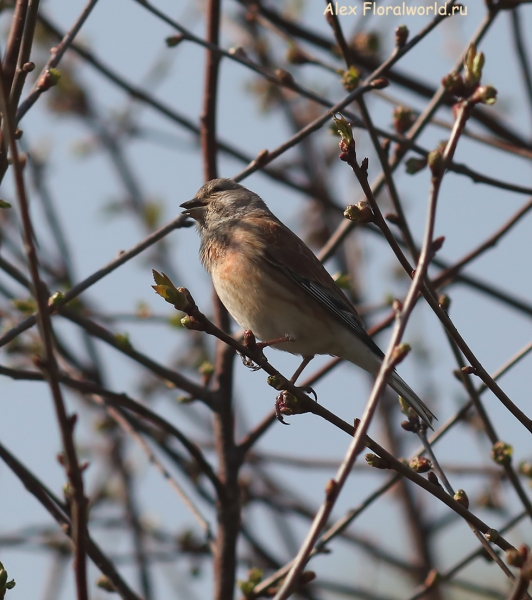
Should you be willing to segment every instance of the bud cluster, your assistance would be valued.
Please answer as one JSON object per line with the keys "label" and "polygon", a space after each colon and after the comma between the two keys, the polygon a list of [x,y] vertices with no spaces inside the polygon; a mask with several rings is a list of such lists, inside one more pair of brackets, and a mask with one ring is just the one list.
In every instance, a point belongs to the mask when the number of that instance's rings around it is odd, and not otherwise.
{"label": "bud cluster", "polygon": [[470,99],[472,104],[482,103],[489,105],[493,104],[496,100],[497,90],[492,86],[481,86],[480,84],[485,58],[483,52],[477,52],[475,45],[471,45],[465,58],[464,63],[464,71],[463,75],[455,72],[450,73],[442,79],[442,84],[449,93],[461,99]]}
{"label": "bud cluster", "polygon": [[354,205],[348,205],[344,211],[344,217],[349,220],[357,224],[363,224],[373,222],[374,216],[372,211],[369,205],[366,201],[362,201]]}
{"label": "bud cluster", "polygon": [[337,130],[341,138],[339,145],[341,152],[339,156],[340,159],[346,162],[350,162],[356,158],[355,149],[355,144],[351,125],[347,121],[341,114],[338,116],[334,115],[333,120]]}
{"label": "bud cluster", "polygon": [[497,441],[493,446],[491,452],[491,457],[494,462],[500,465],[506,465],[510,464],[512,457],[513,452],[513,448],[511,445],[501,441]]}

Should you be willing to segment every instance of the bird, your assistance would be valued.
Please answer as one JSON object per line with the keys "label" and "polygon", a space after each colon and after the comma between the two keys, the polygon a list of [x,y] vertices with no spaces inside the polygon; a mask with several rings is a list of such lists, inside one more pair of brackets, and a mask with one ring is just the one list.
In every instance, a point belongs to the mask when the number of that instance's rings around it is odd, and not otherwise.
{"label": "bird", "polygon": [[[336,284],[332,277],[309,247],[272,213],[260,196],[229,178],[217,178],[209,181],[200,188],[194,198],[181,204],[183,214],[195,220],[200,237],[200,260],[211,276],[215,290],[222,303],[237,323],[243,328],[251,331],[262,344],[303,357],[297,376],[315,355],[331,355],[349,361],[376,376],[385,355],[368,333],[352,302]],[[394,370],[388,377],[388,383],[429,427],[435,416],[418,396]]]}

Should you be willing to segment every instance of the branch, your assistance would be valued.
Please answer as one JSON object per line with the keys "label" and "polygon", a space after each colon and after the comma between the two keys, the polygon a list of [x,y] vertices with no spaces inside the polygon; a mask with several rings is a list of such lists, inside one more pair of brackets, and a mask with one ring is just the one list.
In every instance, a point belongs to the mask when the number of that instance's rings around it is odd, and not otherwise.
{"label": "branch", "polygon": [[[63,295],[57,298],[51,306],[48,306],[46,310],[48,314],[52,314],[93,285],[118,268],[164,237],[173,230],[183,227],[187,227],[191,226],[190,221],[182,215],[180,215],[151,234],[128,251],[120,251],[116,259],[112,261],[105,266],[74,286]],[[18,324],[18,325],[4,333],[0,338],[0,347],[8,343],[20,334],[36,324],[36,318],[37,314],[35,313]]]}
{"label": "branch", "polygon": [[88,0],[86,5],[69,31],[64,36],[60,43],[50,50],[51,56],[43,68],[32,89],[28,95],[18,108],[16,115],[16,123],[18,123],[38,99],[43,92],[48,90],[50,86],[47,83],[47,76],[50,72],[50,69],[56,68],[67,49],[72,45],[73,41],[93,9],[98,0]]}
{"label": "branch", "polygon": [[77,419],[76,415],[68,416],[66,410],[58,380],[58,370],[53,347],[53,332],[48,310],[48,294],[40,277],[38,261],[32,225],[15,134],[13,119],[8,107],[7,96],[4,85],[4,73],[0,67],[0,109],[3,115],[3,125],[12,157],[15,182],[23,226],[25,247],[31,275],[34,296],[38,307],[38,325],[44,349],[44,357],[42,361],[42,368],[50,387],[62,440],[66,473],[71,487],[73,540],[75,547],[74,567],[78,600],[88,600],[86,561],[87,514],[87,500],[85,496],[82,473],[78,460],[73,435],[74,427]]}
{"label": "branch", "polygon": [[[0,443],[0,457],[29,491],[54,518],[68,537],[73,538],[73,529],[71,520],[67,512],[67,508],[41,482]],[[139,596],[131,590],[110,561],[91,538],[87,535],[87,553],[93,562],[110,581],[116,590],[124,600],[141,600]]]}

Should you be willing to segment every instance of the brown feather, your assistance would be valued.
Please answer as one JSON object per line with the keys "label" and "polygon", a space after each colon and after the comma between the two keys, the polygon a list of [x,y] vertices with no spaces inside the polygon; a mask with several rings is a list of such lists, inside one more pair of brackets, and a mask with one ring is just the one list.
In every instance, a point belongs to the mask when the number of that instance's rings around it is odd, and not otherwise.
{"label": "brown feather", "polygon": [[324,287],[332,298],[343,306],[343,308],[354,316],[362,328],[366,328],[352,303],[336,284],[329,273],[315,255],[302,240],[281,222],[272,215],[268,215],[268,220],[256,217],[248,219],[259,227],[266,241],[265,251],[272,262],[278,267],[286,268],[312,282],[319,284]]}

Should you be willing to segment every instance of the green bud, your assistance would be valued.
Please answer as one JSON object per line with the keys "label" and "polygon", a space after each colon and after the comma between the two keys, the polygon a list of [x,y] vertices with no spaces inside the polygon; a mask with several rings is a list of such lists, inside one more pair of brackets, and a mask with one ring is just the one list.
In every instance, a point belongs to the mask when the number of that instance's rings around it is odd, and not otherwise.
{"label": "green bud", "polygon": [[96,581],[96,586],[106,591],[111,592],[116,592],[116,588],[114,586],[112,582],[107,576],[103,575],[101,575]]}
{"label": "green bud", "polygon": [[24,300],[22,299],[15,299],[11,300],[12,305],[18,310],[23,313],[27,313],[31,314],[37,311],[37,304],[33,298],[29,298]]}
{"label": "green bud", "polygon": [[198,370],[200,374],[206,377],[211,377],[214,373],[214,367],[210,362],[206,361],[200,365],[200,366]]}
{"label": "green bud", "polygon": [[455,492],[454,497],[454,499],[465,508],[468,509],[469,507],[469,501],[468,497],[466,493],[463,489],[459,489]]}
{"label": "green bud", "polygon": [[484,535],[487,540],[495,544],[499,537],[499,533],[497,530],[490,528]]}
{"label": "green bud", "polygon": [[172,282],[171,281],[167,275],[163,273],[160,273],[154,269],[152,269],[152,273],[155,283],[158,285],[173,286]]}
{"label": "green bud", "polygon": [[365,454],[365,459],[368,465],[371,467],[379,469],[390,469],[390,464],[386,460],[372,453]]}
{"label": "green bud", "polygon": [[393,114],[393,124],[396,131],[400,134],[402,134],[409,130],[415,121],[416,118],[414,113],[409,107],[399,106],[394,109]]}
{"label": "green bud", "polygon": [[57,291],[49,298],[48,303],[49,306],[53,306],[64,300],[65,297],[63,293],[59,291]]}
{"label": "green bud", "polygon": [[179,293],[175,287],[164,286],[162,285],[151,286],[156,292],[159,295],[167,302],[171,304],[181,311],[188,305],[185,295]]}
{"label": "green bud", "polygon": [[127,351],[131,351],[133,348],[129,338],[129,334],[127,333],[122,334],[120,333],[115,333],[114,336],[115,340],[120,348]]}
{"label": "green bud", "polygon": [[464,64],[464,70],[466,75],[466,79],[470,82],[473,75],[473,67],[477,51],[476,50],[476,46],[473,44],[471,44],[465,57]]}
{"label": "green bud", "polygon": [[445,311],[447,312],[449,309],[451,304],[451,300],[449,296],[446,294],[441,294],[438,299],[438,303],[441,308]]}
{"label": "green bud", "polygon": [[431,470],[432,464],[430,460],[425,457],[414,457],[409,463],[410,468],[417,473],[425,473]]}
{"label": "green bud", "polygon": [[239,580],[238,585],[245,598],[251,598],[252,596],[255,585],[252,582],[248,581],[243,581]]}
{"label": "green bud", "polygon": [[328,126],[328,130],[331,135],[338,137],[340,136],[340,133],[335,123],[333,122]]}
{"label": "green bud", "polygon": [[148,229],[156,229],[159,225],[161,220],[162,210],[162,203],[152,200],[145,203],[142,212],[143,212],[142,216],[145,223]]}
{"label": "green bud", "polygon": [[393,303],[395,299],[394,295],[390,292],[388,292],[384,294],[383,302],[384,302],[386,306],[392,306]]}
{"label": "green bud", "polygon": [[444,163],[442,152],[438,149],[432,151],[428,154],[427,161],[433,175],[433,176],[437,177],[443,175],[443,171]]}
{"label": "green bud", "polygon": [[272,387],[277,390],[282,390],[284,386],[284,380],[279,377],[275,375],[269,375],[267,379],[267,383]]}
{"label": "green bud", "polygon": [[182,40],[183,42],[184,36],[181,34],[178,34],[167,37],[165,40],[167,47],[176,47]]}
{"label": "green bud", "polygon": [[191,317],[187,315],[181,319],[181,325],[187,329],[195,329],[194,324],[195,324],[195,320]]}
{"label": "green bud", "polygon": [[14,588],[16,584],[14,580],[7,581],[8,574],[0,561],[0,598],[4,598],[5,591],[10,590]]}
{"label": "green bud", "polygon": [[288,63],[295,64],[304,64],[312,62],[308,55],[304,51],[294,44],[290,44],[286,54],[286,59]]}
{"label": "green bud", "polygon": [[484,53],[478,53],[475,46],[471,45],[466,56],[464,63],[464,76],[465,82],[470,89],[478,85],[482,76],[482,71],[485,61]]}
{"label": "green bud", "polygon": [[396,47],[400,48],[405,45],[408,39],[409,33],[407,26],[403,24],[399,26],[395,29],[395,41]]}
{"label": "green bud", "polygon": [[8,202],[4,200],[0,199],[0,208],[3,209],[7,209],[12,207],[12,205]]}
{"label": "green bud", "polygon": [[427,165],[427,160],[424,156],[423,158],[412,158],[408,159],[405,163],[405,167],[406,173],[412,175],[424,169]]}
{"label": "green bud", "polygon": [[168,319],[168,323],[173,327],[178,328],[182,328],[182,323],[181,321],[183,317],[183,313],[175,312]]}
{"label": "green bud", "polygon": [[151,287],[166,301],[171,304],[178,310],[184,310],[190,306],[191,302],[190,294],[186,288],[176,288],[168,276],[162,273],[152,270],[153,275],[156,285]]}
{"label": "green bud", "polygon": [[360,71],[353,66],[350,66],[348,70],[344,71],[341,81],[344,88],[348,91],[352,91],[359,85],[360,79]]}
{"label": "green bud", "polygon": [[252,568],[248,573],[248,579],[244,581],[240,580],[238,581],[238,585],[245,598],[252,598],[254,589],[262,580],[263,574],[262,570],[256,568]]}
{"label": "green bud", "polygon": [[417,417],[417,413],[409,405],[404,399],[402,396],[398,396],[398,400],[402,411],[409,419],[416,419]]}
{"label": "green bud", "polygon": [[494,462],[501,465],[510,464],[513,453],[513,447],[509,444],[500,441],[493,445],[491,452],[491,457]]}
{"label": "green bud", "polygon": [[474,101],[488,105],[492,105],[496,102],[497,90],[493,86],[489,85],[487,86],[482,86],[478,87],[474,94],[472,98]]}
{"label": "green bud", "polygon": [[483,53],[481,52],[482,53],[477,53],[473,60],[473,74],[480,80],[482,73],[482,69],[485,63],[485,57]]}
{"label": "green bud", "polygon": [[262,580],[263,576],[263,572],[261,569],[257,568],[252,568],[248,573],[248,579],[256,584],[260,583]]}
{"label": "green bud", "polygon": [[339,134],[346,143],[349,144],[353,141],[353,135],[351,126],[344,117],[340,114],[339,118],[335,115],[333,116],[333,120],[336,126],[336,128]]}
{"label": "green bud", "polygon": [[49,68],[47,72],[49,76],[50,87],[51,86],[56,86],[59,81],[61,77],[61,72],[59,69],[53,68]]}
{"label": "green bud", "polygon": [[73,498],[74,494],[73,488],[69,482],[65,482],[62,488],[63,494],[66,500],[69,501]]}
{"label": "green bud", "polygon": [[530,479],[532,479],[532,464],[528,462],[522,461],[519,464],[518,470],[521,474]]}
{"label": "green bud", "polygon": [[343,213],[345,218],[357,224],[362,224],[372,222],[374,218],[372,211],[369,205],[366,201],[362,201],[354,205],[348,205]]}
{"label": "green bud", "polygon": [[402,343],[395,347],[392,353],[392,360],[395,366],[404,360],[404,359],[411,350],[411,346],[406,343]]}

